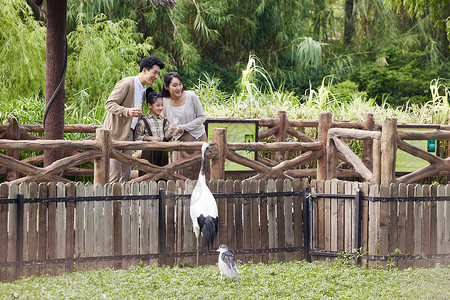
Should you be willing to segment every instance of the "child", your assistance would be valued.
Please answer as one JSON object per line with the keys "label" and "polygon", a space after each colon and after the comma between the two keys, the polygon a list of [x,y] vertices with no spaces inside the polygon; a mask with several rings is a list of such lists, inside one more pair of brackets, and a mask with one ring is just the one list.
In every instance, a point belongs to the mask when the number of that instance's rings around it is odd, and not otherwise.
{"label": "child", "polygon": [[[142,115],[135,129],[134,136],[134,140],[149,141],[156,141],[158,142],[170,140],[175,126],[171,126],[169,130],[169,125],[166,119],[163,119],[160,115],[163,110],[163,99],[161,94],[148,87],[146,91],[146,100],[150,113],[146,115]],[[147,160],[154,165],[163,166],[168,164],[168,152],[162,151],[142,151],[141,158]],[[139,171],[139,176],[145,175],[146,173],[142,171]]]}

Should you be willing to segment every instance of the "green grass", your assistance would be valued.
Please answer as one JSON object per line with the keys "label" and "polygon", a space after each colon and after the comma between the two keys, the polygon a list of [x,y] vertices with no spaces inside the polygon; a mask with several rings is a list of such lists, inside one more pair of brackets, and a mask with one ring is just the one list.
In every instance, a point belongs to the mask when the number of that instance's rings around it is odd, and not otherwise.
{"label": "green grass", "polygon": [[450,299],[450,268],[440,267],[425,269],[413,268],[402,270],[393,269],[387,270],[359,268],[339,261],[332,263],[309,263],[296,261],[288,263],[254,264],[237,265],[240,271],[239,279],[235,281],[225,278],[221,281],[217,265],[190,268],[145,266],[134,267],[128,270],[102,270],[70,273],[59,276],[35,276],[21,279],[11,283],[0,283],[0,299],[153,299],[321,299]]}

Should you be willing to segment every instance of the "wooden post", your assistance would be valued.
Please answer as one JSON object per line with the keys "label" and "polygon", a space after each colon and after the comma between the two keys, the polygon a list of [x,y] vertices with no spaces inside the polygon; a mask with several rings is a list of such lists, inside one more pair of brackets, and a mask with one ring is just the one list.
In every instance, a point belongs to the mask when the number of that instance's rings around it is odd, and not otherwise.
{"label": "wooden post", "polygon": [[16,199],[17,211],[17,226],[16,233],[17,231],[16,258],[16,276],[19,277],[23,275],[23,258],[24,236],[24,227],[23,229],[24,223],[24,195],[21,193],[19,193]]}
{"label": "wooden post", "polygon": [[396,151],[397,151],[397,118],[388,118],[383,121],[382,129],[381,142],[381,184],[386,184],[395,183],[396,180],[395,175]]}
{"label": "wooden post", "polygon": [[323,153],[322,157],[318,159],[317,170],[317,180],[327,180],[327,141],[328,131],[331,126],[332,118],[331,113],[327,112],[323,112],[319,114],[318,133],[318,140],[322,142]]}
{"label": "wooden post", "polygon": [[[277,134],[276,135],[276,142],[285,142],[286,140],[286,136],[289,125],[286,111],[277,111],[276,115],[279,120],[279,129]],[[286,156],[285,151],[275,151],[274,156],[274,160],[277,162],[281,162],[286,160]]]}
{"label": "wooden post", "polygon": [[326,152],[327,166],[327,178],[328,180],[337,178],[337,150],[334,142],[329,133],[327,136],[327,148]]}
{"label": "wooden post", "polygon": [[[363,140],[363,154],[362,161],[367,168],[371,171],[373,171],[373,140]],[[367,130],[374,131],[375,129],[375,121],[372,113],[366,113],[365,116],[365,124],[364,129]]]}
{"label": "wooden post", "polygon": [[221,179],[225,179],[225,165],[227,149],[227,130],[224,128],[215,128],[213,131],[213,141],[215,146],[214,148],[216,152],[212,159],[211,166],[211,171],[210,173],[211,179],[215,179],[217,180]]}
{"label": "wooden post", "polygon": [[377,184],[381,184],[381,141],[378,139],[374,139],[373,142],[373,153],[372,151],[373,159],[373,164],[372,162],[373,170],[373,182]]}
{"label": "wooden post", "polygon": [[102,154],[100,158],[94,160],[94,185],[98,183],[104,186],[109,180],[110,156],[110,150],[112,146],[112,139],[110,135],[111,131],[103,128],[98,128],[96,131],[96,140],[100,143],[101,149],[101,154]]}
{"label": "wooden post", "polygon": [[[8,139],[17,140],[21,139],[20,138],[19,123],[18,119],[14,118],[9,118],[8,125]],[[16,179],[18,179],[18,173],[16,170],[12,169],[7,169],[6,180],[7,181],[12,181]],[[14,158],[15,159],[19,159],[20,157],[20,150],[7,150],[6,155]]]}

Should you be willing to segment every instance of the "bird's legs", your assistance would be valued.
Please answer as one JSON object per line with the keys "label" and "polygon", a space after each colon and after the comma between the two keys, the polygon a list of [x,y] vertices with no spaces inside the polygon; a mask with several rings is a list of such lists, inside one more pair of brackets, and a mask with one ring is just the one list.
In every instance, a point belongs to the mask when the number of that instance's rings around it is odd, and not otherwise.
{"label": "bird's legs", "polygon": [[199,238],[197,237],[196,239],[197,243],[196,250],[197,248],[196,259],[196,265],[198,268],[199,260]]}

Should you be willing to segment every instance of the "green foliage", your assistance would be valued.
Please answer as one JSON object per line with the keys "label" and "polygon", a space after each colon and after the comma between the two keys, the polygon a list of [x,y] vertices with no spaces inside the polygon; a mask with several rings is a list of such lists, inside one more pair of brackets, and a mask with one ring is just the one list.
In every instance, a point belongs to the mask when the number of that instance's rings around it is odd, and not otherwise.
{"label": "green foliage", "polygon": [[0,24],[0,104],[2,104],[16,98],[35,96],[42,96],[45,91],[45,42],[46,30],[40,23],[34,20],[32,11],[28,5],[22,1],[16,0],[6,0],[0,2],[0,10],[2,13],[2,20]]}
{"label": "green foliage", "polygon": [[78,105],[83,102],[87,102],[82,105],[86,105],[90,103],[105,102],[116,82],[124,77],[136,75],[139,71],[139,63],[142,57],[150,55],[153,48],[151,38],[143,39],[143,35],[137,32],[136,23],[130,19],[125,19],[115,22],[106,19],[105,15],[100,15],[94,18],[92,24],[84,24],[80,21],[77,27],[76,31],[71,32],[68,36],[68,43],[70,51],[66,84],[69,101],[73,101]]}
{"label": "green foliage", "polygon": [[109,269],[68,273],[57,276],[35,276],[21,279],[11,283],[1,283],[0,288],[0,298],[15,299],[67,298],[100,299],[200,299],[208,298],[216,299],[446,299],[450,297],[450,286],[446,283],[450,275],[450,268],[437,265],[433,268],[425,269],[421,268],[400,270],[395,269],[387,270],[358,268],[350,264],[320,262],[312,263],[294,261],[289,263],[249,264],[238,264],[239,276],[237,280],[224,279],[220,281],[219,271],[216,265],[195,268],[165,267],[150,266],[146,265],[133,267],[128,270],[113,270]]}

